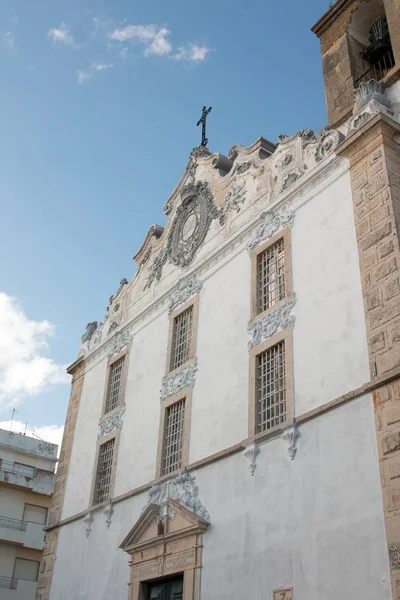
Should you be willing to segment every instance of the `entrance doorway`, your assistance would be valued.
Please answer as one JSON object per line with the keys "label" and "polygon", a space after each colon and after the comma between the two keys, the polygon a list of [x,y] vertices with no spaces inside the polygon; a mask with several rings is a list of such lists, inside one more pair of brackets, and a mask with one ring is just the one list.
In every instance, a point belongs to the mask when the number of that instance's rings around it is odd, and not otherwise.
{"label": "entrance doorway", "polygon": [[148,584],[148,600],[183,600],[183,575],[175,578],[152,583]]}

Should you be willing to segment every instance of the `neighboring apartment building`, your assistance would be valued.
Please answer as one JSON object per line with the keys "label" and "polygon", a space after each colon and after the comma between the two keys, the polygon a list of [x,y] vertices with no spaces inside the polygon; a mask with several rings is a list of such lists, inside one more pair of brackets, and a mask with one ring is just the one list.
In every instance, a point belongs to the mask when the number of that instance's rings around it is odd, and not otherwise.
{"label": "neighboring apartment building", "polygon": [[[180,182],[165,204],[166,226],[152,226],[136,256],[137,270],[131,282],[124,280],[111,298],[104,323],[89,323],[75,361],[70,367],[72,388],[38,591],[38,600],[344,600],[399,600],[400,591],[400,0],[338,0],[313,28],[321,40],[329,124],[318,134],[307,128],[271,143],[262,137],[246,148],[236,144],[226,156],[195,147]],[[279,94],[279,80],[270,89]]]}
{"label": "neighboring apartment building", "polygon": [[48,511],[54,487],[54,475],[58,446],[32,437],[0,429],[0,600],[34,600],[36,592],[45,539],[44,528],[47,522]]}

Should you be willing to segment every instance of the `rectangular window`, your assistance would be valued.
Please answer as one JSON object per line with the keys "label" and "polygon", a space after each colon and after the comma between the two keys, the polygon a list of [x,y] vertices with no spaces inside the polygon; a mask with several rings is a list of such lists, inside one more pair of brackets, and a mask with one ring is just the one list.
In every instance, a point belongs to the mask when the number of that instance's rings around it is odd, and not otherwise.
{"label": "rectangular window", "polygon": [[105,409],[105,413],[109,412],[116,408],[120,402],[121,393],[122,387],[123,371],[124,367],[125,356],[124,356],[112,363],[109,369],[109,374],[107,394]]}
{"label": "rectangular window", "polygon": [[174,318],[171,353],[170,370],[172,371],[182,365],[189,360],[190,356],[192,337],[193,313],[193,306],[191,306],[179,314]]}
{"label": "rectangular window", "polygon": [[282,238],[275,243],[269,246],[257,255],[257,285],[257,296],[256,300],[257,310],[257,314],[261,313],[271,308],[285,298],[285,256],[284,239]]}
{"label": "rectangular window", "polygon": [[97,469],[93,504],[99,504],[108,499],[110,491],[112,470],[113,466],[113,459],[115,442],[115,437],[99,446],[98,465]]}
{"label": "rectangular window", "polygon": [[184,435],[185,403],[185,397],[165,409],[165,419],[163,449],[162,470],[162,474],[165,475],[180,469],[182,465],[182,459]]}
{"label": "rectangular window", "polygon": [[38,581],[39,566],[40,565],[39,561],[30,560],[26,559],[16,558],[14,568],[13,579],[17,580],[18,579],[30,581]]}
{"label": "rectangular window", "polygon": [[28,522],[37,523],[35,524],[45,525],[47,520],[47,508],[29,504],[25,504],[23,517],[23,521]]}
{"label": "rectangular window", "polygon": [[261,433],[285,422],[286,420],[286,389],[285,366],[285,342],[282,341],[277,344],[269,348],[260,354],[256,356],[256,433]]}

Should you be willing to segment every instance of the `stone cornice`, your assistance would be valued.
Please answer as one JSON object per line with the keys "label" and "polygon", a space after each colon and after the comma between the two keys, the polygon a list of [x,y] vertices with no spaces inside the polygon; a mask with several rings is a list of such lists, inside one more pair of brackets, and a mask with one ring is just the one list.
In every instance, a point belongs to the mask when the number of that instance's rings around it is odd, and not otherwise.
{"label": "stone cornice", "polygon": [[326,31],[339,16],[341,14],[345,11],[347,7],[354,3],[355,0],[337,0],[329,9],[315,24],[310,30],[319,37]]}

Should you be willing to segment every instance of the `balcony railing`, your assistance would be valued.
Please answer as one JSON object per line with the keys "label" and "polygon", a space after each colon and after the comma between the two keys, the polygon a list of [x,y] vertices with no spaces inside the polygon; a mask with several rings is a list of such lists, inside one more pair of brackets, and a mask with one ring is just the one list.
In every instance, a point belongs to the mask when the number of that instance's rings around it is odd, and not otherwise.
{"label": "balcony railing", "polygon": [[13,589],[13,590],[17,589],[18,581],[18,579],[11,578],[5,577],[0,576],[0,588],[4,588]]}
{"label": "balcony railing", "polygon": [[379,81],[383,79],[387,74],[395,65],[393,51],[391,50],[385,54],[378,59],[371,67],[358,77],[355,81],[356,88],[360,83],[368,81],[372,79]]}
{"label": "balcony railing", "polygon": [[0,516],[0,527],[1,527],[22,531],[26,531],[27,527],[27,522],[25,521],[18,520]]}
{"label": "balcony railing", "polygon": [[23,465],[3,460],[0,459],[0,470],[18,475],[21,475],[29,477],[35,477],[35,468],[27,465]]}

